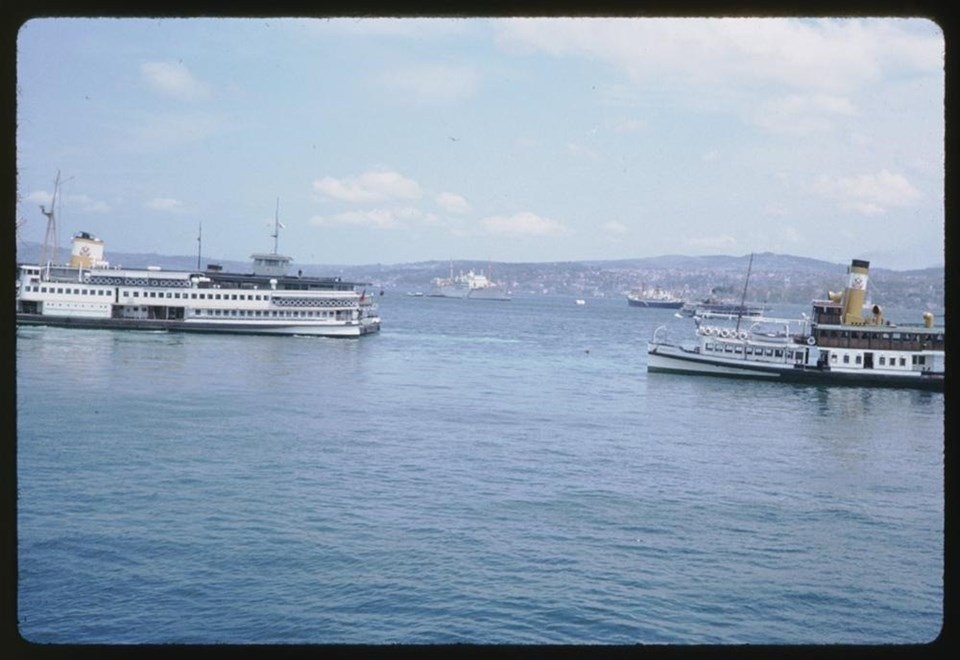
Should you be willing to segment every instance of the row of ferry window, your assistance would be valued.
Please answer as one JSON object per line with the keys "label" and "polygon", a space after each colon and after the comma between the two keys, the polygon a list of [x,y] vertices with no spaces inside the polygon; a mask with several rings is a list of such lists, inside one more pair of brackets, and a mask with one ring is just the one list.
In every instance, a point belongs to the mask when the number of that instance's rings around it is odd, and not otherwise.
{"label": "row of ferry window", "polygon": [[[906,361],[905,357],[898,357],[891,356],[889,357],[881,355],[878,359],[878,366],[896,366],[899,358],[899,366],[906,366]],[[925,356],[913,356],[912,364],[922,364],[926,364]],[[855,355],[854,365],[862,365],[863,361],[863,356],[859,353]],[[851,364],[850,354],[843,354],[842,359],[842,364]],[[830,358],[831,363],[838,363],[838,355],[832,352]]]}
{"label": "row of ferry window", "polygon": [[[944,337],[942,333],[932,335],[925,333],[883,332],[878,334],[881,339],[899,341],[919,341],[928,340],[932,337],[938,341],[942,341]],[[822,337],[862,339],[877,338],[878,333],[865,331],[852,331],[822,330]]]}
{"label": "row of ferry window", "polygon": [[192,311],[193,316],[222,316],[256,318],[339,318],[344,314],[349,313],[344,310],[338,311],[308,311],[245,310],[196,309]]}
{"label": "row of ferry window", "polygon": [[[254,300],[258,301],[271,299],[268,295],[250,294],[192,293],[145,291],[142,297],[161,298],[216,300]],[[26,286],[24,290],[42,293],[61,294],[66,294],[70,295],[77,294],[99,296],[112,296],[112,291],[108,289],[87,289],[66,287],[38,286]],[[140,297],[140,292],[135,290],[131,292],[133,297]],[[123,290],[123,296],[130,296],[131,291]]]}
{"label": "row of ferry window", "polygon": [[109,296],[113,294],[110,290],[96,289],[83,289],[64,287],[42,286],[26,286],[24,290],[42,293],[71,294],[77,294],[101,296]]}
{"label": "row of ferry window", "polygon": [[[142,297],[159,298],[193,299],[210,300],[269,300],[270,296],[257,294],[248,294],[192,293],[145,291]],[[135,290],[131,293],[133,297],[140,297],[140,292]],[[124,290],[122,295],[127,296],[131,295],[130,291]]]}
{"label": "row of ferry window", "polygon": [[[732,346],[728,344],[721,344],[707,343],[705,346],[708,351],[713,351],[730,353],[783,358],[785,350],[781,349],[773,349],[769,348]],[[897,366],[898,360],[901,367],[906,367],[906,357],[887,356],[881,355],[878,359],[878,366]],[[803,355],[802,351],[786,350],[786,357],[788,361]],[[926,356],[915,356],[912,357],[912,365],[926,365]],[[851,356],[848,352],[842,355],[842,364],[851,364]],[[854,357],[854,364],[863,365],[863,355],[858,353]],[[838,363],[839,359],[837,353],[830,353],[830,363]]]}
{"label": "row of ferry window", "polygon": [[[718,343],[716,344],[708,342],[705,346],[707,351],[711,351],[751,355],[784,358],[784,349],[777,349],[735,345]],[[794,351],[786,350],[786,357],[792,360]]]}

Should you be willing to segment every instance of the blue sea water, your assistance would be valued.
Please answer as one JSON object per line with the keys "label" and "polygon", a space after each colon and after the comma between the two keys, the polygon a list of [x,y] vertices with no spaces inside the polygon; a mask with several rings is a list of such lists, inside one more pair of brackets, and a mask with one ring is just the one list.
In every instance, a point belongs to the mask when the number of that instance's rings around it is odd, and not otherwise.
{"label": "blue sea water", "polygon": [[630,308],[623,299],[516,298],[508,303],[386,296],[381,299],[382,333],[357,340],[200,335],[38,328],[17,329],[18,626],[22,637],[36,643],[135,643],[886,644],[925,643],[938,637],[944,619],[944,399],[941,393],[886,389],[833,388],[646,373],[645,344],[659,324],[679,334],[691,323],[667,311]]}

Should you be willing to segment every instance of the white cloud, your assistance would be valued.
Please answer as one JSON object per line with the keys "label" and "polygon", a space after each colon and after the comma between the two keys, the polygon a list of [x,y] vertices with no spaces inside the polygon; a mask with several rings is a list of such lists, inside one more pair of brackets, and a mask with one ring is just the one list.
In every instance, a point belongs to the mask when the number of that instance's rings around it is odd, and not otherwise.
{"label": "white cloud", "polygon": [[440,207],[449,212],[456,213],[465,213],[470,210],[470,206],[465,198],[454,193],[444,192],[436,196],[436,202]]}
{"label": "white cloud", "polygon": [[857,112],[852,102],[846,98],[822,94],[808,95],[799,95],[795,94],[770,100],[761,105],[755,112],[751,119],[753,123],[762,128],[772,132],[804,135],[832,130],[838,118],[855,116]]}
{"label": "white cloud", "polygon": [[[110,205],[105,202],[93,199],[84,194],[71,194],[69,195],[62,195],[58,202],[58,207],[75,210],[87,213],[98,213],[109,212],[111,209]],[[41,190],[37,190],[30,193],[23,198],[23,201],[36,203],[49,209],[51,203],[52,193]]]}
{"label": "white cloud", "polygon": [[762,208],[765,214],[772,217],[784,217],[788,214],[786,209],[781,203],[774,201],[770,201]]}
{"label": "white cloud", "polygon": [[589,160],[600,160],[600,156],[597,151],[586,146],[577,143],[569,142],[565,145],[568,153],[575,158],[583,158]]}
{"label": "white cloud", "polygon": [[559,222],[551,219],[542,217],[530,212],[522,212],[507,216],[491,216],[481,220],[481,225],[487,233],[499,235],[520,236],[540,236],[569,234],[569,230]]}
{"label": "white cloud", "polygon": [[64,201],[65,206],[76,208],[83,212],[101,213],[110,211],[111,207],[105,202],[99,200],[95,200],[84,194],[78,194],[74,195],[69,195],[65,196]]}
{"label": "white cloud", "polygon": [[182,203],[178,200],[171,198],[154,198],[145,202],[145,206],[150,209],[165,212],[177,212],[182,210]]}
{"label": "white cloud", "polygon": [[393,70],[380,77],[379,82],[395,94],[397,99],[404,99],[433,104],[446,104],[470,98],[475,94],[478,83],[478,75],[475,70],[465,67],[436,64],[428,64]]}
{"label": "white cloud", "polygon": [[788,243],[798,243],[803,239],[803,234],[794,227],[792,226],[783,226],[780,231],[782,240]]}
{"label": "white cloud", "polygon": [[618,236],[628,233],[628,228],[623,224],[616,221],[610,221],[601,225],[601,229],[608,234]]}
{"label": "white cloud", "polygon": [[842,207],[866,215],[879,215],[885,213],[888,208],[908,206],[921,197],[921,193],[902,175],[883,170],[878,173],[836,178],[821,177],[813,186],[815,192],[838,203]]}
{"label": "white cloud", "polygon": [[704,236],[687,239],[685,242],[687,246],[697,249],[720,250],[728,250],[734,248],[738,242],[734,237],[727,235],[720,235],[716,236]]}
{"label": "white cloud", "polygon": [[926,20],[751,18],[519,18],[496,23],[499,43],[506,49],[540,51],[556,56],[579,55],[609,62],[625,71],[635,82],[656,79],[720,86],[735,83],[776,83],[799,89],[839,92],[876,81],[885,71],[934,72],[943,67],[944,37],[934,24]]}
{"label": "white cloud", "polygon": [[638,132],[646,128],[647,126],[647,122],[640,119],[625,119],[614,124],[613,129],[616,132],[622,134],[630,134]]}
{"label": "white cloud", "polygon": [[313,186],[314,190],[327,198],[340,201],[359,203],[372,202],[393,199],[419,199],[422,194],[419,184],[394,171],[373,170],[354,178],[337,179],[330,176],[314,181]]}
{"label": "white cloud", "polygon": [[229,122],[225,122],[222,118],[204,114],[187,114],[185,115],[158,115],[145,117],[143,121],[125,130],[122,147],[125,151],[142,152],[146,150],[166,149],[202,140],[210,136],[230,129]]}
{"label": "white cloud", "polygon": [[373,227],[379,229],[394,230],[408,228],[415,224],[436,224],[438,220],[435,214],[425,213],[413,207],[405,207],[392,209],[388,208],[373,209],[361,211],[348,211],[327,216],[315,216],[310,219],[310,223],[317,226],[332,226],[337,225]]}
{"label": "white cloud", "polygon": [[143,80],[155,91],[164,96],[187,101],[203,100],[208,99],[211,95],[207,86],[196,80],[188,69],[181,63],[159,62],[146,62],[141,65],[140,70]]}
{"label": "white cloud", "polygon": [[31,202],[49,207],[52,197],[52,193],[41,190],[34,191],[26,195],[23,199],[25,201]]}
{"label": "white cloud", "polygon": [[292,19],[284,22],[306,31],[312,35],[329,38],[330,34],[340,34],[358,37],[394,38],[417,39],[451,37],[459,37],[472,28],[471,21],[458,19],[418,18],[352,18],[316,19]]}

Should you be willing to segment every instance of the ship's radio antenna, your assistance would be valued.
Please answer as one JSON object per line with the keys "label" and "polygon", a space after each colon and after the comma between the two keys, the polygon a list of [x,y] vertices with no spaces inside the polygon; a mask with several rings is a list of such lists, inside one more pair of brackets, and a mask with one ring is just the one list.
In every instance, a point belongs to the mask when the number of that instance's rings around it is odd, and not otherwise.
{"label": "ship's radio antenna", "polygon": [[201,268],[202,241],[202,221],[198,223],[198,235],[197,240],[198,244],[197,261],[197,270],[199,271]]}

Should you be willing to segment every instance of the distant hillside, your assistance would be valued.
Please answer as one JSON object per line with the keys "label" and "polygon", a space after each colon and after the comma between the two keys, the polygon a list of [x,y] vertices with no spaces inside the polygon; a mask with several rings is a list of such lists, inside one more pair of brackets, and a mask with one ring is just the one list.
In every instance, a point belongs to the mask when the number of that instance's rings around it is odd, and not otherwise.
{"label": "distant hillside", "polygon": [[[367,282],[386,291],[428,291],[433,279],[471,270],[481,271],[516,294],[533,294],[610,297],[621,296],[638,287],[665,289],[687,299],[699,299],[709,296],[736,298],[742,294],[750,256],[717,255],[694,257],[679,254],[645,258],[591,261],[535,263],[506,263],[466,260],[436,261],[396,264],[338,265],[292,264],[293,272],[301,269],[304,275],[339,276],[352,281]],[[751,301],[805,303],[844,287],[848,264],[767,252],[755,254],[748,293]],[[941,310],[944,298],[944,267],[902,271],[871,267],[870,294],[873,300],[884,305]],[[107,252],[106,256],[112,266],[144,267],[148,265],[171,269],[197,269],[197,257],[136,253]],[[214,262],[231,271],[250,272],[250,262],[203,258],[201,269]],[[40,251],[39,243],[24,243],[18,246],[18,260],[36,262]],[[61,248],[60,259],[66,261],[70,253]]]}
{"label": "distant hillside", "polygon": [[[749,255],[741,256],[714,255],[704,256],[664,255],[656,257],[632,259],[583,262],[588,264],[612,268],[698,270],[707,269],[718,271],[737,271],[745,273],[749,263]],[[820,272],[839,266],[830,262],[809,258],[765,252],[754,254],[753,268],[759,271]]]}

